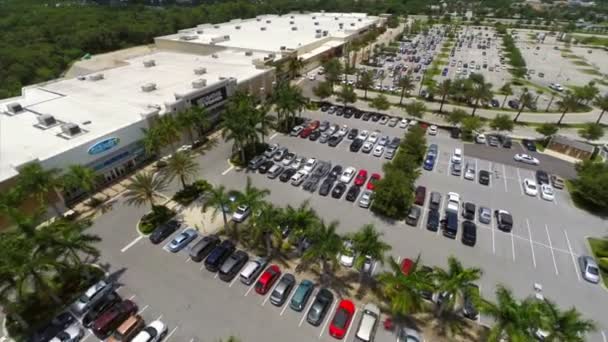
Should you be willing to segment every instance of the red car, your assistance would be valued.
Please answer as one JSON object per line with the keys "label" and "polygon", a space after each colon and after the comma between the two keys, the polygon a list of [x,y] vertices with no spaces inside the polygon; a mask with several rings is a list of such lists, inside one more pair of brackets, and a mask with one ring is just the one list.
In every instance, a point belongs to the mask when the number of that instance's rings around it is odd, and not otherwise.
{"label": "red car", "polygon": [[300,134],[300,137],[304,139],[305,138],[306,138],[312,133],[314,129],[308,127],[304,129],[303,129]]}
{"label": "red car", "polygon": [[136,304],[130,300],[125,300],[115,305],[106,311],[93,322],[92,329],[94,334],[101,339],[105,338],[130,316],[136,313],[138,309]]}
{"label": "red car", "polygon": [[362,186],[365,182],[367,178],[367,171],[363,169],[361,169],[356,176],[354,184],[357,186]]}
{"label": "red car", "polygon": [[410,274],[412,269],[414,265],[414,263],[411,259],[407,258],[405,258],[401,263],[401,270],[403,274],[407,276],[408,275]]}
{"label": "red car", "polygon": [[255,291],[260,294],[266,294],[272,286],[276,280],[280,277],[281,273],[280,268],[276,265],[273,264],[267,268],[265,272],[259,278],[255,285]]}
{"label": "red car", "polygon": [[376,183],[381,179],[381,176],[377,173],[373,173],[370,178],[366,186],[368,190],[372,190],[372,192],[375,188]]}
{"label": "red car", "polygon": [[426,191],[426,187],[422,186],[418,186],[415,190],[415,199],[414,203],[417,205],[419,205],[423,206],[425,201]]}
{"label": "red car", "polygon": [[314,130],[316,129],[320,126],[320,122],[318,120],[314,120],[316,121],[312,121],[309,125],[308,128],[312,129],[310,130]]}
{"label": "red car", "polygon": [[332,337],[339,339],[343,339],[350,325],[355,312],[355,307],[352,301],[346,299],[342,299],[339,304],[329,327],[329,332]]}

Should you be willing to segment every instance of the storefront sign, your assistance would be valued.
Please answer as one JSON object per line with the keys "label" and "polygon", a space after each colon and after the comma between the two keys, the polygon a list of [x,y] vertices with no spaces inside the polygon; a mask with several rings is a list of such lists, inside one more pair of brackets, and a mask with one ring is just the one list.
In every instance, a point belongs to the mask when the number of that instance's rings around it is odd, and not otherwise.
{"label": "storefront sign", "polygon": [[226,87],[224,87],[209,93],[199,96],[191,101],[202,107],[207,108],[224,101],[227,97]]}
{"label": "storefront sign", "polygon": [[111,149],[118,145],[120,141],[120,139],[115,137],[112,137],[98,142],[93,145],[87,150],[90,155],[94,155],[102,153]]}

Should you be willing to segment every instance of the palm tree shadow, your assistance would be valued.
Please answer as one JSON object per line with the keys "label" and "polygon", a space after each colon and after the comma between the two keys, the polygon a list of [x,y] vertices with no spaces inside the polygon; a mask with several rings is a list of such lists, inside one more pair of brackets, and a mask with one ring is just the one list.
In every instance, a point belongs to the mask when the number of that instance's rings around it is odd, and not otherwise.
{"label": "palm tree shadow", "polygon": [[220,144],[217,137],[212,137],[214,138],[209,138],[202,146],[198,147],[194,150],[194,152],[201,155],[205,155],[208,152]]}
{"label": "palm tree shadow", "polygon": [[444,313],[440,318],[434,318],[433,330],[437,332],[440,336],[444,336],[448,337],[457,335],[462,337],[466,340],[477,340],[479,337],[472,333],[473,329],[468,329],[468,322],[466,322],[464,318],[455,311],[449,311]]}

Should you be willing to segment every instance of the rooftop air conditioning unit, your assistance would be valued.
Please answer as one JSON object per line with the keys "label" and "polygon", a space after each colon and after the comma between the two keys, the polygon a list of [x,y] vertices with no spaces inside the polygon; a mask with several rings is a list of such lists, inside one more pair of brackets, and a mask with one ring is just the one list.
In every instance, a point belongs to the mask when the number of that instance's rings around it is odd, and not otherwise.
{"label": "rooftop air conditioning unit", "polygon": [[315,18],[316,20],[316,16],[312,16],[313,21]]}
{"label": "rooftop air conditioning unit", "polygon": [[53,126],[57,124],[57,122],[55,118],[52,115],[48,114],[43,114],[37,117],[38,123],[38,125],[43,127],[48,128]]}
{"label": "rooftop air conditioning unit", "polygon": [[148,68],[151,67],[155,66],[156,64],[155,65],[155,60],[151,59],[149,60],[144,60],[143,63],[144,67]]}
{"label": "rooftop air conditioning unit", "polygon": [[8,111],[9,114],[16,114],[23,111],[23,110],[22,106],[18,103],[17,102],[13,102],[6,105],[6,107]]}
{"label": "rooftop air conditioning unit", "polygon": [[266,27],[261,27],[261,29],[260,27],[261,31],[266,31]]}
{"label": "rooftop air conditioning unit", "polygon": [[217,78],[221,81],[228,79],[224,76],[220,76]]}
{"label": "rooftop air conditioning unit", "polygon": [[292,29],[291,30],[293,31],[297,31],[299,29],[295,26],[290,28]]}
{"label": "rooftop air conditioning unit", "polygon": [[197,29],[196,32],[198,34],[203,34],[204,32],[205,31],[201,29]]}
{"label": "rooftop air conditioning unit", "polygon": [[100,73],[96,74],[95,74],[88,76],[88,79],[91,81],[96,81],[104,79],[104,74]]}
{"label": "rooftop air conditioning unit", "polygon": [[319,22],[314,22],[314,25],[318,26],[319,24]]}
{"label": "rooftop air conditioning unit", "polygon": [[220,27],[220,25],[214,25],[215,30],[216,29],[219,29]]}
{"label": "rooftop air conditioning unit", "polygon": [[236,28],[235,29],[239,30],[242,28],[240,27],[242,26],[238,25],[234,27]]}
{"label": "rooftop air conditioning unit", "polygon": [[269,24],[271,23],[271,20],[266,20],[266,23]]}
{"label": "rooftop air conditioning unit", "polygon": [[290,16],[291,19],[294,19],[294,16]]}
{"label": "rooftop air conditioning unit", "polygon": [[202,67],[198,67],[194,69],[194,73],[197,75],[202,75],[206,73],[207,72],[206,68]]}
{"label": "rooftop air conditioning unit", "polygon": [[77,75],[77,79],[81,81],[87,80],[85,79],[87,78],[83,75],[79,75],[78,77]]}
{"label": "rooftop air conditioning unit", "polygon": [[218,56],[218,55],[214,53],[215,54],[210,55],[213,57],[211,58],[216,58],[217,60]]}
{"label": "rooftop air conditioning unit", "polygon": [[253,55],[253,51],[246,51],[245,54],[247,56],[252,56]]}
{"label": "rooftop air conditioning unit", "polygon": [[148,83],[147,83],[141,86],[142,91],[145,92],[151,92],[155,90],[156,90],[156,84],[152,82]]}
{"label": "rooftop air conditioning unit", "polygon": [[358,18],[358,21],[361,22],[362,22],[362,18]]}
{"label": "rooftop air conditioning unit", "polygon": [[230,41],[230,35],[225,35],[223,36],[224,40],[228,41],[229,39]]}
{"label": "rooftop air conditioning unit", "polygon": [[316,33],[315,36],[315,38],[321,38],[322,36],[322,34],[320,33]]}
{"label": "rooftop air conditioning unit", "polygon": [[261,21],[261,18],[256,18],[256,21],[259,21],[257,22]]}
{"label": "rooftop air conditioning unit", "polygon": [[192,82],[192,87],[195,89],[199,89],[204,88],[207,84],[206,80],[204,79],[198,79],[193,81]]}
{"label": "rooftop air conditioning unit", "polygon": [[280,50],[285,50],[286,48],[286,46],[282,46],[281,45]]}
{"label": "rooftop air conditioning unit", "polygon": [[328,31],[326,30],[324,31],[323,32],[323,36],[327,36],[328,35]]}
{"label": "rooftop air conditioning unit", "polygon": [[355,25],[355,23],[349,23],[351,24],[349,25],[354,27]]}
{"label": "rooftop air conditioning unit", "polygon": [[320,29],[316,29],[315,33],[322,33],[322,30]]}
{"label": "rooftop air conditioning unit", "polygon": [[80,128],[77,124],[73,123],[66,123],[61,126],[61,130],[63,135],[65,136],[72,137],[77,135],[81,133],[82,132]]}
{"label": "rooftop air conditioning unit", "polygon": [[296,22],[294,21],[290,21],[289,24],[292,25]]}
{"label": "rooftop air conditioning unit", "polygon": [[275,53],[270,53],[269,52],[268,57],[273,59],[274,57],[275,59],[276,55]]}
{"label": "rooftop air conditioning unit", "polygon": [[339,20],[339,18],[338,17],[334,17],[335,20]]}
{"label": "rooftop air conditioning unit", "polygon": [[192,35],[184,35],[180,36],[180,40],[188,41],[195,40],[199,37],[198,36],[194,34],[190,34]]}

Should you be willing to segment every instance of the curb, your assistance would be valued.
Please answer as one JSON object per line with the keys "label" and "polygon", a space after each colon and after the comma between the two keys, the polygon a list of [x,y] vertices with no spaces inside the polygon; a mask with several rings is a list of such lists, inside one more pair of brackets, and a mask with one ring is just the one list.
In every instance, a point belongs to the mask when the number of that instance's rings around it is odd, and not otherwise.
{"label": "curb", "polygon": [[[593,251],[589,242],[589,238],[596,238],[586,235],[584,236],[585,240],[585,243],[589,250],[591,255],[594,259],[596,258],[595,254]],[[604,280],[604,278],[600,276],[601,280],[599,283],[602,289],[608,293],[608,288],[605,283]]]}

